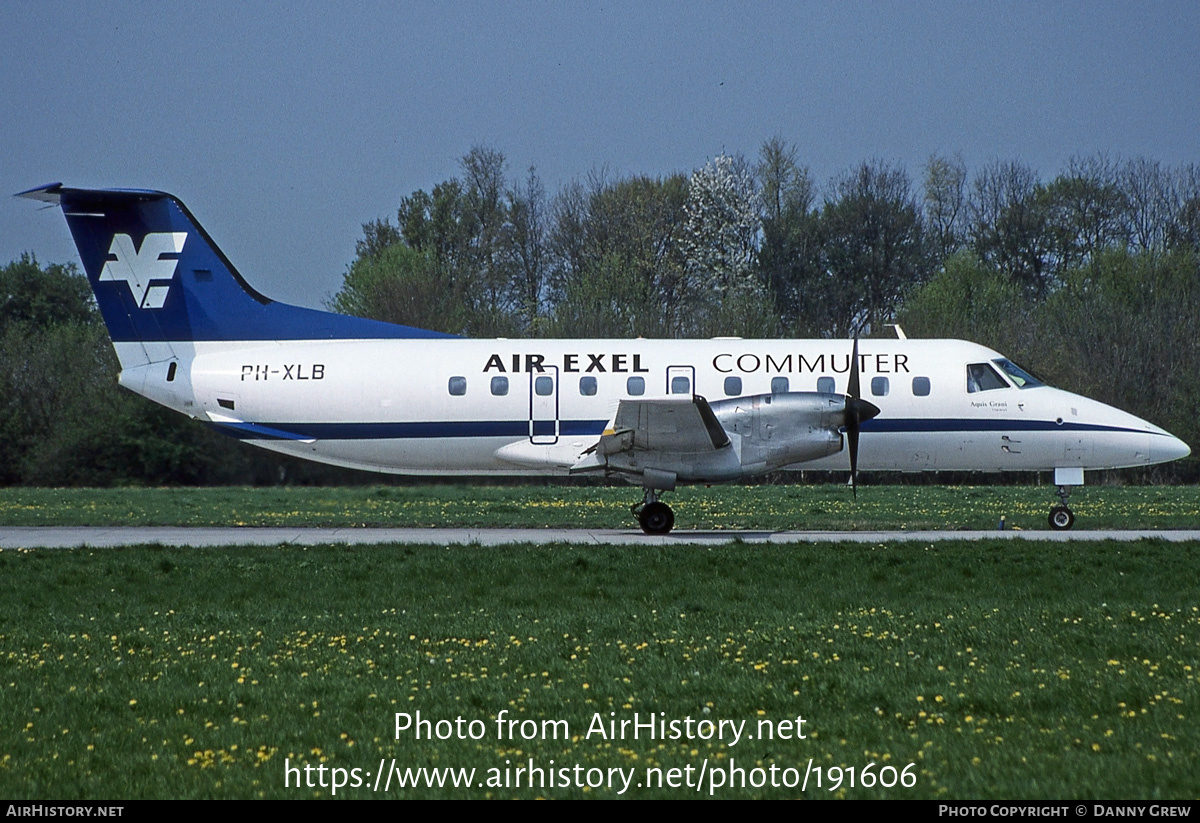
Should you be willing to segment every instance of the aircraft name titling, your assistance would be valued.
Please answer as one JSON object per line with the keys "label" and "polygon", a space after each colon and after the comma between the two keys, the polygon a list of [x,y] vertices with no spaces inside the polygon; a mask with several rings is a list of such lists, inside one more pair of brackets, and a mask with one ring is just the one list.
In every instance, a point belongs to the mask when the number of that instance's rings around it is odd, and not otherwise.
{"label": "aircraft name titling", "polygon": [[[761,355],[753,353],[720,353],[713,358],[712,365],[716,371],[727,374],[732,372],[751,373],[761,372],[785,374],[790,373],[846,373],[850,371],[851,354],[832,354],[806,355],[802,353],[776,356],[771,354]],[[859,370],[865,373],[909,373],[908,355],[900,353],[880,353],[876,354],[859,354]]]}
{"label": "aircraft name titling", "polygon": [[[651,370],[642,366],[642,354],[606,353],[587,353],[583,354],[567,353],[562,356],[561,370],[565,373],[646,373]],[[495,371],[502,373],[509,372],[542,372],[553,366],[547,363],[547,356],[540,354],[524,354],[512,353],[509,359],[499,354],[492,354],[488,359],[483,369],[484,373]]]}
{"label": "aircraft name titling", "polygon": [[[641,353],[565,353],[559,362],[543,354],[531,353],[493,354],[488,357],[482,372],[515,373],[542,372],[549,368],[558,368],[565,373],[648,373],[651,369],[644,367]],[[725,352],[715,356],[712,361],[713,369],[721,373],[753,373],[762,372],[782,374],[794,373],[841,374],[849,372],[851,355],[834,353],[811,355],[801,353],[781,355]],[[859,354],[859,369],[865,373],[910,373],[907,353],[878,353],[874,354]]]}

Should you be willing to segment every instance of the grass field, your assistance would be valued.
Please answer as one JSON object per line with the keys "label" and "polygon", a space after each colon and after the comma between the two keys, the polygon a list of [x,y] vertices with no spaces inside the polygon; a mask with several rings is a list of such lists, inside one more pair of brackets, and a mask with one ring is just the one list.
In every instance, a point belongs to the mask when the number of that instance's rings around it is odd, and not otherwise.
{"label": "grass field", "polygon": [[[594,548],[574,547],[388,547],[0,551],[0,796],[69,799],[331,797],[333,774],[365,785],[342,785],[336,797],[384,797],[372,788],[382,760],[399,768],[475,768],[470,787],[399,788],[395,777],[386,797],[684,797],[698,795],[687,785],[646,787],[659,778],[699,782],[706,797],[716,776],[748,785],[711,788],[715,797],[1192,798],[1200,791],[1200,645],[1197,545],[957,542],[935,544]],[[599,720],[745,721],[746,738],[606,739],[591,725]],[[517,766],[580,770],[550,776],[571,786],[513,787]],[[397,738],[395,712],[434,721],[425,735],[450,734],[447,740],[417,740],[407,728]],[[615,775],[616,788],[574,786],[574,776]],[[294,787],[324,765],[327,788]],[[395,501],[376,490],[357,491],[359,504]],[[279,492],[266,492],[248,511],[266,512]],[[532,721],[503,735],[496,718]],[[459,733],[435,721],[479,722]],[[140,498],[148,520],[154,493],[125,494]],[[306,491],[304,502],[334,493]]]}
{"label": "grass field", "polygon": [[[423,485],[332,488],[232,488],[0,489],[0,526],[65,525],[428,526],[586,528],[623,528],[635,525],[629,507],[641,499],[640,490],[630,487],[608,487]],[[845,485],[731,486],[683,488],[664,497],[675,508],[677,529],[995,529],[1003,516],[1008,527],[1045,530],[1048,508],[1057,501],[1052,486],[863,486],[855,499]],[[1156,529],[1200,528],[1200,487],[1140,486],[1088,486],[1075,490],[1070,502],[1077,516],[1077,528],[1123,528]]]}

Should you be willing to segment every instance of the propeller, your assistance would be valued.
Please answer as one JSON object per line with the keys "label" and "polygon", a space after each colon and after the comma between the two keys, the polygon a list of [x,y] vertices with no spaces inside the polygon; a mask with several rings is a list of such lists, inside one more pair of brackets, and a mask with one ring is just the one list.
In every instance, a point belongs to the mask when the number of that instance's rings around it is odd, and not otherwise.
{"label": "propeller", "polygon": [[845,429],[848,440],[852,488],[855,499],[857,495],[857,473],[860,427],[862,422],[873,418],[880,413],[880,409],[872,403],[861,399],[859,371],[858,339],[856,335],[853,344],[845,407]]}

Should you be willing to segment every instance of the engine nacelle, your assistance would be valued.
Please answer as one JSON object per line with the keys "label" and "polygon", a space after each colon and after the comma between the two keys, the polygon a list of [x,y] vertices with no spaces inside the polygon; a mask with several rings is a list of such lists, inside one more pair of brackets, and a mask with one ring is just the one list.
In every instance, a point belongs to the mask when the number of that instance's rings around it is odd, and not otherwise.
{"label": "engine nacelle", "polygon": [[846,398],[841,395],[812,392],[793,392],[734,398],[711,403],[711,408],[738,452],[743,473],[750,474],[778,469],[791,464],[815,460],[839,452],[843,447],[843,439],[840,429],[846,424]]}

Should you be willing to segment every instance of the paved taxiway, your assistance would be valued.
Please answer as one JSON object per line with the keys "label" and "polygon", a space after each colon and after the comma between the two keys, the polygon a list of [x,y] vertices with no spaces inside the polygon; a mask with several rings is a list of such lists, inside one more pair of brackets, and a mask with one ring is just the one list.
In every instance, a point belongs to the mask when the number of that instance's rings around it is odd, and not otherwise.
{"label": "paved taxiway", "polygon": [[425,529],[413,528],[264,528],[152,527],[0,527],[0,550],[43,548],[112,547],[150,544],[154,545],[204,547],[251,545],[365,545],[397,543],[435,545],[474,545],[491,546],[514,543],[547,544],[664,546],[693,544],[716,545],[737,542],[748,544],[786,544],[848,541],[870,543],[902,541],[928,542],[952,540],[1011,539],[1076,541],[1156,539],[1177,542],[1200,540],[1200,530],[1154,531],[1079,530],[1066,532],[1005,530],[985,531],[869,531],[841,532],[797,531],[676,531],[664,536],[648,536],[637,530],[474,529],[466,528]]}

